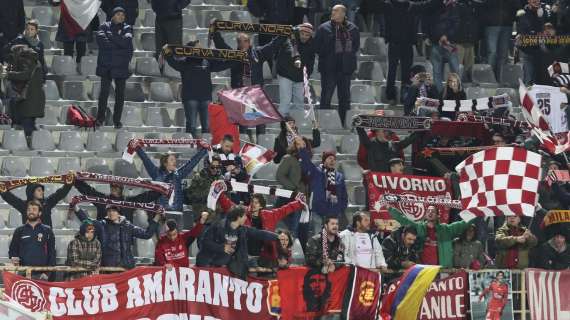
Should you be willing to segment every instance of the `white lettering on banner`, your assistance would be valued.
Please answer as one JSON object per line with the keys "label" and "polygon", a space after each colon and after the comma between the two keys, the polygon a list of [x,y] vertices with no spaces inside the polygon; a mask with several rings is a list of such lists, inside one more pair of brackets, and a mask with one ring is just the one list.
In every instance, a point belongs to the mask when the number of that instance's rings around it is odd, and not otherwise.
{"label": "white lettering on banner", "polygon": [[143,276],[144,298],[145,304],[156,303],[163,302],[163,297],[162,290],[163,292],[162,279],[162,271],[158,271],[153,274],[147,274]]}
{"label": "white lettering on banner", "polygon": [[99,311],[99,302],[100,298],[99,291],[99,286],[94,286],[90,287],[84,287],[82,290],[82,294],[84,298],[83,305],[84,308],[87,313],[88,314],[93,315],[98,313]]}
{"label": "white lettering on banner", "polygon": [[246,293],[247,282],[243,280],[235,278],[231,278],[230,283],[230,291],[234,291],[234,309],[239,310],[241,310],[241,299],[240,299],[242,294]]}
{"label": "white lettering on banner", "polygon": [[164,301],[168,301],[177,300],[179,299],[179,293],[178,282],[176,278],[176,272],[174,268],[170,268],[172,269],[166,271],[165,278]]}
{"label": "white lettering on banner", "polygon": [[181,267],[183,268],[179,268],[180,279],[179,280],[180,285],[179,287],[181,291],[179,295],[179,300],[195,301],[195,294],[194,289],[195,275],[193,270],[189,268]]}
{"label": "white lettering on banner", "polygon": [[106,284],[101,286],[102,298],[102,312],[110,312],[116,310],[118,307],[118,301],[116,296],[118,292],[117,288],[116,288],[115,284]]}
{"label": "white lettering on banner", "polygon": [[66,303],[68,307],[68,312],[66,313],[70,316],[77,315],[83,315],[83,311],[81,305],[81,301],[76,301],[73,292],[73,288],[65,288],[65,293],[67,297],[67,301]]}
{"label": "white lettering on banner", "polygon": [[[165,314],[158,316],[156,320],[222,320],[220,319],[215,317],[209,316],[205,316],[190,314],[185,314],[179,313],[181,314]],[[139,318],[136,320],[153,320],[155,319],[147,318]]]}
{"label": "white lettering on banner", "polygon": [[225,307],[229,307],[228,297],[229,277],[225,275],[222,275],[218,273],[213,274],[214,284],[214,291],[213,304],[217,305],[221,305]]}
{"label": "white lettering on banner", "polygon": [[65,315],[72,316],[88,314],[95,314],[99,312],[99,305],[100,303],[102,312],[107,312],[116,310],[118,307],[118,303],[116,295],[118,291],[113,283],[100,286],[86,287],[81,290],[83,297],[82,299],[76,298],[72,288],[51,287],[49,296],[50,306],[50,312],[55,316],[63,316]]}
{"label": "white lettering on banner", "polygon": [[262,305],[261,301],[263,296],[263,287],[261,284],[257,283],[253,283],[248,286],[247,291],[247,300],[246,298],[247,309],[252,311],[253,312],[257,313],[261,311],[261,307]]}
{"label": "white lettering on banner", "polygon": [[561,272],[538,271],[530,270],[528,272],[528,287],[529,301],[531,308],[531,313],[532,319],[540,320],[545,319],[553,320],[562,319],[570,319],[570,305],[567,298],[562,299],[560,289],[560,282]]}
{"label": "white lettering on banner", "polygon": [[140,288],[140,281],[136,278],[130,278],[127,283],[128,283],[129,288],[127,292],[127,304],[126,308],[129,309],[142,306],[144,302]]}
{"label": "white lettering on banner", "polygon": [[196,302],[201,302],[205,303],[212,304],[211,290],[210,285],[210,281],[209,272],[206,270],[200,270],[199,273],[198,284],[198,288],[196,294]]}
{"label": "white lettering on banner", "polygon": [[446,184],[444,180],[425,179],[391,176],[382,175],[379,180],[379,175],[372,175],[374,185],[380,188],[387,189],[409,191],[420,191],[441,192],[446,190]]}

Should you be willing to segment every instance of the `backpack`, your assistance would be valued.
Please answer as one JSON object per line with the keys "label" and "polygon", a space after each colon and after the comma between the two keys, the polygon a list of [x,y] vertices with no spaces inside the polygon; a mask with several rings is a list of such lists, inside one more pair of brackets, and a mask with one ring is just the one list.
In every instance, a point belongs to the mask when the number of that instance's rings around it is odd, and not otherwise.
{"label": "backpack", "polygon": [[79,106],[71,105],[67,112],[67,124],[74,125],[81,128],[93,128],[94,131],[96,127],[96,119],[92,116],[88,114]]}

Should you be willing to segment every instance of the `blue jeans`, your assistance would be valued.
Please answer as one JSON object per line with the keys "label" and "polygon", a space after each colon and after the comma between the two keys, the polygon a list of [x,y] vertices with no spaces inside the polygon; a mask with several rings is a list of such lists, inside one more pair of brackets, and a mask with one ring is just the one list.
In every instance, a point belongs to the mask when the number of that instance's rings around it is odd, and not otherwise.
{"label": "blue jeans", "polygon": [[294,82],[291,80],[282,76],[278,76],[279,86],[279,112],[284,116],[289,114],[291,108],[295,110],[303,110],[304,100],[304,82]]}
{"label": "blue jeans", "polygon": [[508,53],[512,31],[512,26],[489,26],[485,28],[485,37],[487,49],[487,62],[493,69],[497,80],[499,80],[501,68],[507,61]]}
{"label": "blue jeans", "polygon": [[525,85],[533,84],[536,80],[536,71],[540,66],[540,52],[534,53],[529,54],[521,51],[519,51],[520,55],[520,59],[523,65],[523,81]]}
{"label": "blue jeans", "polygon": [[444,66],[445,62],[448,62],[450,67],[450,72],[454,73],[458,73],[459,69],[459,61],[457,52],[451,52],[437,44],[432,47],[430,60],[433,66],[433,77],[435,85],[439,92],[441,93],[443,88],[442,84],[443,80]]}
{"label": "blue jeans", "polygon": [[197,115],[199,112],[201,127],[202,125],[202,133],[206,133],[209,132],[208,119],[208,106],[210,102],[209,100],[187,100],[183,102],[185,112],[186,124],[186,132],[191,133],[194,137],[196,136],[197,120]]}

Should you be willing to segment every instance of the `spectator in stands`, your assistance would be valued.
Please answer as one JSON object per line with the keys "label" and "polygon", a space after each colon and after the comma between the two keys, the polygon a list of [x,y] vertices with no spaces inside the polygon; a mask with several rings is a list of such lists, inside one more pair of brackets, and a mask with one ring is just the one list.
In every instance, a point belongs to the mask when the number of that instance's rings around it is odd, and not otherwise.
{"label": "spectator in stands", "polygon": [[495,237],[495,241],[497,245],[496,264],[497,268],[522,269],[528,267],[529,263],[529,249],[537,245],[537,238],[525,227],[520,224],[520,216],[508,216],[504,225],[496,230]]}
{"label": "spectator in stands", "polygon": [[389,163],[390,171],[391,174],[404,174],[405,166],[404,161],[400,158],[392,158],[394,159],[390,159]]}
{"label": "spectator in stands", "polygon": [[364,128],[359,127],[356,129],[358,134],[360,143],[366,149],[367,155],[367,165],[369,170],[375,172],[390,172],[390,167],[389,160],[400,157],[400,152],[405,149],[408,145],[412,144],[416,138],[416,134],[411,134],[403,140],[398,142],[394,142],[387,139],[386,130],[382,129],[374,129],[374,138],[370,139]]}
{"label": "spectator in stands", "polygon": [[213,146],[213,152],[219,156],[221,160],[222,166],[222,174],[226,180],[234,179],[239,182],[247,182],[248,176],[243,163],[241,157],[233,152],[234,140],[231,135],[225,135],[220,143],[220,144]]}
{"label": "spectator in stands", "polygon": [[414,246],[417,238],[417,230],[412,226],[405,226],[393,231],[382,243],[382,248],[386,263],[387,263],[389,269],[396,270],[406,269],[419,262],[419,257]]}
{"label": "spectator in stands", "polygon": [[416,1],[401,0],[393,1],[383,0],[377,2],[380,6],[380,10],[384,13],[386,33],[385,40],[388,45],[388,71],[386,87],[386,98],[394,105],[396,101],[396,91],[395,82],[398,63],[400,64],[402,87],[401,93],[402,97],[405,91],[404,87],[411,84],[410,70],[413,60],[413,46],[417,41],[417,34],[420,15],[438,4],[440,0],[430,0],[415,2]]}
{"label": "spectator in stands", "polygon": [[426,72],[425,66],[417,65],[412,67],[410,72],[412,81],[412,85],[404,90],[403,95],[403,99],[404,111],[405,115],[411,115],[417,103],[417,98],[423,97],[424,98],[428,98],[437,99],[441,97],[437,89],[433,84],[433,82],[431,74]]}
{"label": "spectator in stands", "polygon": [[485,4],[486,0],[463,0],[457,2],[460,20],[459,29],[456,37],[458,53],[458,63],[464,66],[463,73],[467,79],[470,79],[471,71],[475,61],[475,44],[479,42],[482,28],[482,20],[480,16],[484,13],[483,8]]}
{"label": "spectator in stands", "polygon": [[[541,5],[541,0],[528,0],[528,4],[521,10],[517,14],[518,19],[517,24],[517,37],[528,35],[540,35],[544,32],[544,24],[550,20],[550,11],[543,5]],[[540,65],[540,48],[535,46],[536,47],[519,47],[521,60],[523,64],[524,83],[528,85],[536,82],[538,69]]]}
{"label": "spectator in stands", "polygon": [[[96,220],[94,223],[98,233],[97,238],[102,239],[102,266],[111,267],[121,267],[131,269],[135,267],[135,261],[132,250],[135,238],[142,239],[150,239],[157,231],[159,227],[158,222],[161,218],[161,214],[157,214],[151,219],[149,219],[149,223],[146,229],[136,226],[128,221],[125,217],[120,214],[120,208],[113,205],[108,205],[106,209],[107,215],[105,219],[101,220]],[[76,207],[75,214],[81,222],[89,218],[86,212]]]}
{"label": "spectator in stands", "polygon": [[[16,228],[12,235],[12,239],[9,246],[9,257],[15,266],[55,266],[56,262],[55,239],[55,235],[50,227],[41,223],[42,207],[41,203],[36,200],[31,200],[26,203],[27,219],[25,224]],[[32,273],[32,277],[36,279],[48,280],[48,272],[41,272],[39,273]]]}
{"label": "spectator in stands", "polygon": [[96,229],[93,221],[88,219],[83,221],[77,234],[73,240],[68,244],[67,257],[66,265],[73,267],[84,268],[88,270],[83,272],[70,272],[68,276],[68,280],[75,280],[98,272],[98,270],[101,264],[102,252],[101,243],[96,237]]}
{"label": "spectator in stands", "polygon": [[278,241],[266,241],[260,255],[258,262],[259,267],[270,268],[274,269],[276,268],[283,269],[289,266],[292,254],[293,239],[289,230],[279,229],[276,232],[278,236]]}
{"label": "spectator in stands", "polygon": [[551,10],[552,12],[552,19],[555,29],[561,34],[570,34],[570,0],[557,0],[553,5]]}
{"label": "spectator in stands", "polygon": [[[463,100],[467,99],[466,94],[461,83],[461,79],[458,74],[454,73],[449,73],[447,78],[446,85],[443,90],[442,96],[442,100]],[[445,117],[451,120],[455,120],[456,116],[455,112],[445,112],[441,110],[438,110],[441,116],[441,117]],[[470,49],[473,50],[473,48]]]}
{"label": "spectator in stands", "polygon": [[358,212],[354,214],[352,222],[352,229],[346,229],[341,232],[340,235],[341,240],[345,249],[344,262],[349,264],[353,264],[360,267],[377,270],[378,271],[387,269],[387,265],[385,260],[380,242],[377,235],[370,233],[370,216],[364,212]]}
{"label": "spectator in stands", "polygon": [[566,240],[566,234],[568,233],[560,230],[553,235],[553,237],[543,244],[541,245],[538,257],[538,267],[549,270],[561,270],[570,268],[570,249]]}
{"label": "spectator in stands", "polygon": [[178,226],[175,220],[170,219],[166,223],[168,229],[166,235],[162,236],[156,245],[155,250],[155,259],[154,264],[158,266],[164,266],[169,269],[176,267],[189,267],[189,246],[199,237],[203,230],[209,214],[206,212],[202,212],[199,220],[191,230],[183,231],[182,232],[178,231]]}
{"label": "spectator in stands", "polygon": [[426,221],[414,221],[405,216],[405,214],[394,208],[390,208],[389,212],[392,218],[402,225],[406,226],[411,225],[417,230],[417,237],[422,250],[420,258],[423,264],[432,265],[440,265],[448,268],[453,266],[453,248],[452,243],[455,238],[460,235],[468,228],[470,223],[463,221],[459,221],[451,223],[440,223],[439,218],[439,209],[433,205],[429,205],[426,210],[424,219]]}
{"label": "spectator in stands", "polygon": [[315,57],[315,50],[312,39],[313,33],[313,26],[309,23],[304,23],[297,26],[297,30],[294,33],[294,39],[289,39],[282,45],[277,56],[277,70],[279,85],[279,112],[284,116],[289,115],[289,110],[304,110],[304,101],[305,97],[304,86],[304,68],[306,68],[307,78],[312,74]]}
{"label": "spectator in stands", "polygon": [[52,221],[51,217],[53,208],[62,200],[67,196],[73,185],[73,180],[71,180],[52,194],[45,198],[45,188],[43,185],[34,183],[26,186],[26,200],[23,200],[17,197],[10,191],[6,191],[0,194],[3,200],[7,202],[10,206],[19,211],[22,217],[22,223],[26,223],[28,216],[28,203],[31,201],[38,201],[42,206],[42,210],[41,222],[47,226],[52,227]]}
{"label": "spectator in stands", "polygon": [[222,172],[222,162],[220,156],[215,153],[210,161],[207,156],[204,160],[205,164],[204,168],[194,174],[189,187],[185,191],[187,203],[188,204],[192,205],[192,209],[194,213],[208,211],[211,213],[206,204],[211,184],[216,181],[223,179]]}
{"label": "spectator in stands", "polygon": [[40,40],[38,35],[39,29],[39,23],[36,19],[31,19],[26,22],[24,33],[18,36],[10,42],[9,47],[20,44],[21,45],[26,45],[37,53],[38,59],[42,66],[42,70],[44,75],[48,73],[47,67],[45,62],[44,49],[44,44]]}
{"label": "spectator in stands", "polygon": [[[336,264],[342,264],[344,260],[344,255],[345,249],[339,235],[339,221],[337,217],[329,216],[324,219],[324,224],[322,230],[319,232],[308,241],[307,248],[305,255],[305,261],[307,266],[320,270],[324,273],[329,273],[334,272],[336,268]],[[323,246],[323,242],[326,243],[326,254]],[[323,237],[327,237],[326,241],[323,241]]]}
{"label": "spectator in stands", "polygon": [[[275,139],[274,147],[273,149],[276,154],[274,158],[274,163],[280,163],[281,160],[288,152],[289,147],[293,144],[296,136],[299,135],[299,132],[295,119],[290,116],[285,116],[283,121],[280,124],[281,130],[279,134]],[[319,147],[321,143],[320,132],[318,125],[318,122],[313,122],[312,136],[312,140],[302,136],[302,138],[306,146],[310,149]]]}
{"label": "spectator in stands", "polygon": [[6,45],[13,39],[17,37],[25,28],[26,16],[23,0],[1,0],[0,3],[0,63],[4,62],[9,50],[4,50]]}
{"label": "spectator in stands", "polygon": [[453,267],[478,270],[484,268],[486,264],[486,258],[483,244],[476,239],[477,231],[476,225],[471,224],[464,232],[461,236],[453,241]]}
{"label": "spectator in stands", "polygon": [[297,25],[304,23],[305,19],[308,19],[305,21],[315,21],[309,17],[311,17],[310,11],[310,7],[313,2],[317,2],[319,1],[307,0],[295,0],[295,4],[292,24]]}
{"label": "spectator in stands", "polygon": [[428,34],[432,44],[430,59],[433,66],[433,73],[435,86],[440,93],[442,90],[442,86],[445,61],[449,63],[450,72],[459,73],[459,68],[458,49],[456,44],[460,22],[459,8],[456,4],[456,0],[443,0],[444,8],[441,10],[435,10],[429,17],[426,22],[429,29]]}
{"label": "spectator in stands", "polygon": [[[97,124],[100,126],[104,124],[106,118],[107,102],[110,91],[112,81],[114,81],[115,87],[115,100],[113,116],[113,122],[116,129],[122,128],[121,119],[125,96],[126,79],[130,77],[129,66],[134,50],[133,45],[133,30],[131,25],[125,22],[125,9],[121,7],[113,8],[111,21],[107,21],[101,25],[97,34],[97,42],[99,48],[96,73],[101,79],[101,84],[97,115]],[[137,1],[127,1],[130,3],[137,3]]]}
{"label": "spectator in stands", "polygon": [[331,101],[335,88],[337,88],[338,102],[338,109],[341,123],[344,124],[347,111],[350,109],[350,85],[351,77],[357,66],[357,56],[360,49],[360,33],[356,25],[346,19],[346,7],[342,5],[335,5],[332,10],[331,15],[331,20],[324,23],[319,26],[316,32],[314,43],[319,59],[318,69],[321,74],[321,84],[322,90],[321,94],[320,107],[323,109],[331,109]]}
{"label": "spectator in stands", "polygon": [[[110,184],[110,193],[108,195],[98,191],[85,182],[80,180],[76,180],[74,185],[81,194],[94,197],[106,198],[114,200],[135,202],[140,203],[146,203],[155,202],[161,195],[160,193],[153,191],[147,191],[134,196],[127,197],[123,195],[124,186],[120,184]],[[106,213],[106,205],[95,203],[94,205],[97,209],[97,220],[105,219]],[[128,221],[133,221],[133,215],[134,209],[122,209],[122,214],[126,217]]]}
{"label": "spectator in stands", "polygon": [[348,197],[344,177],[344,175],[336,169],[336,153],[333,151],[325,151],[322,155],[322,163],[318,166],[311,161],[311,156],[306,147],[302,149],[302,145],[300,142],[296,147],[301,147],[299,150],[299,155],[301,159],[301,165],[302,171],[309,181],[310,189],[312,193],[312,211],[316,215],[312,215],[314,226],[317,233],[323,219],[327,217],[345,218],[344,213],[348,204]]}
{"label": "spectator in stands", "polygon": [[[280,36],[275,37],[268,43],[261,45],[261,39],[259,46],[252,46],[250,36],[244,33],[238,33],[237,38],[237,49],[248,53],[249,64],[238,61],[228,61],[231,67],[231,88],[237,88],[255,85],[264,85],[263,68],[263,62],[273,60],[274,55],[288,38]],[[233,49],[225,42],[220,33],[215,30],[215,28],[210,27],[214,29],[213,40],[216,48],[221,49]],[[265,125],[260,125],[256,127],[256,135],[265,134]],[[245,132],[244,128],[240,128],[241,132]]]}
{"label": "spectator in stands", "polygon": [[161,49],[166,44],[177,45],[182,43],[183,24],[182,21],[182,10],[190,4],[191,0],[151,0],[151,6],[156,15],[155,22],[155,38],[156,58],[158,59]]}
{"label": "spectator in stands", "polygon": [[9,65],[6,79],[8,80],[7,89],[12,125],[17,124],[22,126],[28,145],[31,146],[31,140],[32,134],[36,129],[35,124],[36,118],[42,118],[45,114],[45,94],[43,86],[45,75],[39,56],[34,49],[24,45],[13,45],[7,60]]}
{"label": "spectator in stands", "polygon": [[111,20],[115,13],[115,8],[120,7],[124,9],[125,19],[126,24],[130,26],[134,26],[139,13],[139,8],[138,4],[139,0],[102,0],[101,9],[105,12],[108,21]]}
{"label": "spectator in stands", "polygon": [[[93,42],[93,31],[96,31],[99,26],[99,19],[97,15],[93,18],[93,22],[89,24],[86,29],[80,32],[75,32],[77,31],[70,28],[77,28],[77,26],[64,22],[64,14],[60,13],[60,17],[58,25],[58,29],[56,35],[55,40],[63,43],[64,55],[73,57],[75,52],[75,60],[77,64],[77,70],[79,70],[82,57],[86,55],[87,47],[87,42]],[[61,1],[48,0],[52,6],[60,6]]]}
{"label": "spectator in stands", "polygon": [[279,239],[276,233],[245,226],[247,218],[246,209],[242,206],[236,206],[227,214],[226,218],[216,222],[206,229],[200,241],[200,250],[196,258],[196,266],[203,267],[218,267],[227,266],[232,273],[243,279],[247,276],[248,270],[248,239],[252,238],[263,241],[271,241]]}
{"label": "spectator in stands", "polygon": [[501,69],[507,62],[509,48],[511,41],[512,30],[517,10],[521,7],[521,0],[494,0],[485,2],[484,10],[485,32],[485,37],[487,52],[487,62],[493,69],[497,80],[501,80]]}
{"label": "spectator in stands", "polygon": [[356,24],[356,17],[358,12],[359,14],[363,0],[332,0],[331,3],[332,6],[337,5],[344,5],[347,9],[346,15],[348,20]]}
{"label": "spectator in stands", "polygon": [[[211,72],[218,72],[229,68],[230,64],[222,61],[188,58],[183,58],[175,57],[167,44],[163,48],[164,55],[169,65],[174,69],[180,72],[182,83],[181,97],[186,119],[186,132],[191,133],[193,137],[197,137],[197,117],[200,117],[201,130],[202,134],[209,132],[208,113],[208,107],[212,98],[212,89]],[[187,42],[186,46],[195,47],[200,47],[199,40]]]}
{"label": "spectator in stands", "polygon": [[159,198],[159,202],[166,210],[182,212],[183,208],[184,194],[182,184],[182,180],[188,176],[199,163],[200,160],[206,155],[209,148],[209,145],[204,142],[201,142],[199,148],[202,149],[189,160],[181,166],[177,168],[177,157],[173,154],[163,154],[160,159],[158,168],[142,148],[142,143],[138,145],[136,151],[143,163],[144,167],[151,178],[156,181],[174,184],[174,197],[172,205],[169,201],[168,197],[163,196]]}

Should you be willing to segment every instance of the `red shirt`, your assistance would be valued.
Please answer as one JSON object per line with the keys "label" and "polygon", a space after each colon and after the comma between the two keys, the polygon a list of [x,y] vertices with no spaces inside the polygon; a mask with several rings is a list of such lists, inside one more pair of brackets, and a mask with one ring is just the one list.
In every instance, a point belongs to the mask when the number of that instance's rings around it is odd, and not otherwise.
{"label": "red shirt", "polygon": [[183,232],[179,232],[177,238],[173,241],[168,238],[167,235],[162,236],[158,242],[155,249],[155,265],[160,266],[167,264],[171,264],[175,267],[189,267],[189,257],[188,248],[191,243],[199,236],[203,229],[204,225],[197,223],[191,230]]}
{"label": "red shirt", "polygon": [[423,251],[421,256],[421,260],[423,264],[430,265],[438,265],[438,258],[437,237],[435,227],[426,227],[427,236],[424,243]]}

